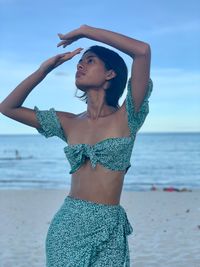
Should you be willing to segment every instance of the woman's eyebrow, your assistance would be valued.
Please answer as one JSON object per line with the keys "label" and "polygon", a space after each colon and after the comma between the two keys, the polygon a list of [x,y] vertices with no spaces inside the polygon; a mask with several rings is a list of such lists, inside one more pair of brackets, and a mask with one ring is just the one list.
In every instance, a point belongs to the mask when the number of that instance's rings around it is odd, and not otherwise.
{"label": "woman's eyebrow", "polygon": [[82,62],[83,60],[96,57],[95,55],[90,55],[86,56],[86,57],[79,60],[78,63]]}
{"label": "woman's eyebrow", "polygon": [[87,59],[93,57],[97,57],[94,55],[90,55],[86,56]]}

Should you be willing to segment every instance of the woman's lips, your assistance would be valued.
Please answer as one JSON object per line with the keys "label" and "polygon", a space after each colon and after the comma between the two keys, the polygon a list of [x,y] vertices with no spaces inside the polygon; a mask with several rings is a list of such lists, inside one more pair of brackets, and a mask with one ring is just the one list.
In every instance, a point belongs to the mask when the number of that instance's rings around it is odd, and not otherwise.
{"label": "woman's lips", "polygon": [[85,73],[80,71],[77,71],[76,74],[76,78],[80,77],[84,75],[85,75]]}

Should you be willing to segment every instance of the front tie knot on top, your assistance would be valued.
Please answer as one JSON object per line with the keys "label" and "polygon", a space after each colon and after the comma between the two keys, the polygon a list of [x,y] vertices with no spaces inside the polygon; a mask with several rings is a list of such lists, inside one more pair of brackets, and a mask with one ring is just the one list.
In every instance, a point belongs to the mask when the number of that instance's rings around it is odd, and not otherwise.
{"label": "front tie knot on top", "polygon": [[92,145],[86,144],[82,144],[81,146],[82,152],[80,149],[81,161],[83,160],[84,162],[85,158],[85,157],[90,159],[92,167],[95,168],[98,161],[97,154],[96,156],[96,151]]}
{"label": "front tie knot on top", "polygon": [[[70,174],[74,173],[78,169],[80,168],[87,158],[89,157],[92,168],[96,168],[97,162],[106,168],[113,170],[120,170],[122,171],[130,166],[130,158],[128,154],[131,154],[132,150],[133,140],[134,137],[121,137],[119,138],[108,138],[101,141],[97,143],[92,145],[88,144],[79,144],[69,145],[64,148],[65,153],[71,166]],[[126,150],[126,154],[124,153]]]}
{"label": "front tie knot on top", "polygon": [[70,163],[74,165],[74,162],[76,162],[76,164],[75,168],[78,168],[84,162],[86,158],[89,158],[91,162],[92,167],[95,168],[97,163],[98,163],[98,150],[93,147],[92,145],[86,144],[78,144],[74,145],[71,145],[69,150],[69,147],[65,147],[64,151],[65,151],[66,156],[70,156],[68,158],[70,162]]}

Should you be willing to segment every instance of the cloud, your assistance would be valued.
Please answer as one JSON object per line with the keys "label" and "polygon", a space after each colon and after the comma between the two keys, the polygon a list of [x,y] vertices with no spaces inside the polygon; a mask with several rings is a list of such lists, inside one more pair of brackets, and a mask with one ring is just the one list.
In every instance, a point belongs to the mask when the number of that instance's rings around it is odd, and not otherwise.
{"label": "cloud", "polygon": [[155,28],[150,31],[152,33],[150,34],[156,35],[169,34],[180,33],[195,32],[199,32],[200,30],[200,20],[193,20],[195,21],[190,21],[183,23],[175,25],[170,25],[157,28]]}
{"label": "cloud", "polygon": [[70,76],[70,74],[63,71],[58,71],[53,74],[56,76],[64,76],[65,77]]}

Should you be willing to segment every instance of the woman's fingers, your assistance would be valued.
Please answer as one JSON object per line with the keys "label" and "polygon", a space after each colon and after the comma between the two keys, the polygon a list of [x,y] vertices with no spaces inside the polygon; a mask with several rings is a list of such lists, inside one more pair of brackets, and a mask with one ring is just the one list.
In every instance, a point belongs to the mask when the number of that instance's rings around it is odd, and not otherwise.
{"label": "woman's fingers", "polygon": [[78,48],[76,49],[70,53],[74,54],[73,55],[79,54],[83,49],[84,48]]}
{"label": "woman's fingers", "polygon": [[60,33],[58,33],[59,38],[62,39],[63,39],[64,35]]}
{"label": "woman's fingers", "polygon": [[65,44],[67,45],[64,46],[68,45],[65,43],[68,43],[66,41],[62,41],[58,43],[57,46],[58,47]]}
{"label": "woman's fingers", "polygon": [[83,49],[84,48],[78,48],[74,50],[75,51],[63,53],[58,55],[57,60],[56,66],[57,64],[57,66],[61,64],[70,59],[81,52]]}
{"label": "woman's fingers", "polygon": [[79,48],[75,49],[75,50],[71,52],[66,52],[58,55],[61,57],[68,56],[66,55],[71,56],[73,56],[80,53],[83,49],[84,48]]}
{"label": "woman's fingers", "polygon": [[66,61],[70,60],[71,58],[80,53],[83,49],[84,48],[78,48],[71,52],[67,52],[59,54],[56,55],[46,60],[40,65],[40,69],[44,70],[45,72],[49,72],[60,65]]}
{"label": "woman's fingers", "polygon": [[61,41],[58,43],[57,47],[64,45],[63,46],[64,49],[66,46],[71,44],[72,43],[76,41],[80,38],[81,38],[79,31],[78,33],[77,30],[74,30],[66,34],[64,34],[58,33],[58,37],[59,37]]}
{"label": "woman's fingers", "polygon": [[70,39],[74,36],[70,33],[64,34],[59,33],[57,34],[61,40],[65,40]]}
{"label": "woman's fingers", "polygon": [[63,48],[66,47],[67,43],[67,38],[65,38],[65,35],[60,33],[58,33],[58,35],[60,39],[61,40],[63,40],[57,44],[57,48],[58,47],[63,45]]}
{"label": "woman's fingers", "polygon": [[60,33],[57,34],[61,41],[58,43],[57,47],[62,46],[63,46],[64,49],[67,45],[69,45],[74,42],[78,40],[79,39],[84,37],[84,35],[81,29],[81,27],[77,28],[79,29],[75,29],[69,32],[64,34]]}
{"label": "woman's fingers", "polygon": [[66,61],[72,58],[76,55],[80,53],[83,49],[84,48],[80,48],[76,49],[74,51],[70,52],[68,52],[70,53],[63,56],[65,57],[61,58],[61,60],[65,60]]}

